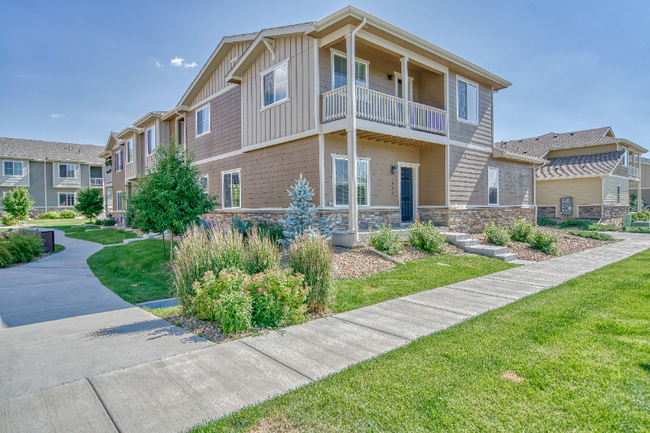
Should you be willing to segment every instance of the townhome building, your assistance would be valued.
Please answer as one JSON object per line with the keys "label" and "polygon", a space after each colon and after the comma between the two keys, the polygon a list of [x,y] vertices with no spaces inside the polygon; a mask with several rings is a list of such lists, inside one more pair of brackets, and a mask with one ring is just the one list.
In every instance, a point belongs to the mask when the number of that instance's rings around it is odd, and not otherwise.
{"label": "townhome building", "polygon": [[19,186],[28,187],[30,194],[35,202],[33,206],[34,213],[38,214],[49,211],[57,211],[75,208],[77,191],[86,188],[103,188],[103,172],[104,160],[100,155],[103,149],[101,146],[0,137],[0,158],[2,166],[0,180],[0,196]]}
{"label": "townhome building", "polygon": [[538,213],[552,218],[574,218],[607,220],[621,217],[630,212],[630,194],[641,195],[641,185],[647,181],[643,179],[642,162],[640,155],[648,150],[626,139],[616,137],[611,127],[603,127],[594,129],[562,133],[549,133],[541,136],[495,143],[495,148],[545,158],[547,162],[536,169],[536,192]]}
{"label": "townhome building", "polygon": [[640,182],[631,182],[631,190],[640,190],[640,194],[639,192],[637,196],[643,198],[638,203],[641,207],[645,203],[646,209],[650,204],[650,159],[641,156],[640,161]]}
{"label": "townhome building", "polygon": [[[507,80],[408,32],[356,8],[349,6],[319,21],[262,30],[255,33],[224,37],[175,107],[159,117],[156,111],[156,144],[166,144],[172,137],[192,152],[208,192],[219,197],[220,206],[204,218],[213,221],[227,221],[234,216],[277,222],[290,202],[287,192],[301,173],[315,190],[315,204],[352,242],[360,230],[382,224],[398,225],[426,219],[455,230],[480,231],[489,220],[505,224],[517,218],[535,219],[534,169],[545,162],[541,157],[494,147],[494,93],[512,85]],[[131,139],[135,148],[144,138],[145,123],[152,119],[146,117],[119,133],[110,135],[106,156],[112,159],[113,213],[123,211],[125,204],[115,205],[128,180],[123,159]]]}

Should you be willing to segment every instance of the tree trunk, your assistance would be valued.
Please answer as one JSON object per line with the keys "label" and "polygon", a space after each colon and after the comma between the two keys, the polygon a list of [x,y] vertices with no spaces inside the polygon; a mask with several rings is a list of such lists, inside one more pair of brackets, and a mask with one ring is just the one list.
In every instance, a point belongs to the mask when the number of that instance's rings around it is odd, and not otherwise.
{"label": "tree trunk", "polygon": [[163,249],[164,260],[165,258],[166,260],[166,248],[165,243],[164,230],[162,233]]}
{"label": "tree trunk", "polygon": [[170,232],[170,239],[171,237],[170,244],[170,265],[173,261],[173,251],[174,247],[173,246],[173,233]]}

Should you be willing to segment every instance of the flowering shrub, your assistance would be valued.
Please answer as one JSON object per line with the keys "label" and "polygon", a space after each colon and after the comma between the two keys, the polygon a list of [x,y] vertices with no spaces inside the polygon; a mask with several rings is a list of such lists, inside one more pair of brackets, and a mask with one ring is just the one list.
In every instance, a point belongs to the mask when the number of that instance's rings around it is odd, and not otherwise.
{"label": "flowering shrub", "polygon": [[42,214],[41,214],[40,218],[43,219],[59,219],[61,218],[61,214],[58,212],[54,211],[50,211]]}
{"label": "flowering shrub", "polygon": [[60,217],[66,219],[71,219],[76,217],[77,215],[77,213],[76,212],[72,210],[67,209],[60,212]]}
{"label": "flowering shrub", "polygon": [[277,270],[272,270],[267,272],[254,275],[241,287],[252,294],[253,300],[253,319],[256,325],[262,327],[271,327],[284,326],[303,322],[306,318],[307,308],[306,302],[309,289],[304,287],[304,278],[300,275],[293,275]]}
{"label": "flowering shrub", "polygon": [[253,300],[248,291],[230,291],[222,294],[220,298],[216,300],[217,305],[216,310],[216,320],[220,323],[221,331],[228,334],[243,332],[253,328],[253,323],[252,319],[253,313]]}

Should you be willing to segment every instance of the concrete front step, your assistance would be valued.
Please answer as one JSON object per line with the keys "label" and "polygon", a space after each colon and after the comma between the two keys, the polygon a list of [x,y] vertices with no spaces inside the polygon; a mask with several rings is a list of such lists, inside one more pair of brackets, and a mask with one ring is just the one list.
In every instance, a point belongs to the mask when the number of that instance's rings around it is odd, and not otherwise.
{"label": "concrete front step", "polygon": [[464,248],[467,251],[472,253],[479,254],[494,258],[498,255],[507,254],[507,247],[502,247],[486,245],[474,245],[476,246],[471,246]]}
{"label": "concrete front step", "polygon": [[478,245],[479,243],[479,241],[475,239],[466,239],[464,240],[460,240],[456,241],[456,245],[462,248]]}
{"label": "concrete front step", "polygon": [[493,246],[489,245],[480,245],[478,240],[472,239],[469,234],[465,233],[448,232],[446,235],[447,241],[459,247],[468,252],[494,258],[509,262],[517,260],[517,254],[508,252],[506,247]]}
{"label": "concrete front step", "polygon": [[454,244],[458,241],[470,239],[470,235],[465,233],[446,232],[446,240]]}
{"label": "concrete front step", "polygon": [[506,253],[504,254],[498,254],[494,257],[501,260],[502,260],[506,262],[512,262],[517,260],[519,256],[515,253]]}

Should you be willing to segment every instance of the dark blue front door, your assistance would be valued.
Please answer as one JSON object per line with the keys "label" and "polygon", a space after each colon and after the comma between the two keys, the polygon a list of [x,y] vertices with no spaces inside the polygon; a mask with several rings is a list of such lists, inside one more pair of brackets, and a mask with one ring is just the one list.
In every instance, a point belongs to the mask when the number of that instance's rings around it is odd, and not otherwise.
{"label": "dark blue front door", "polygon": [[401,193],[400,197],[401,217],[402,222],[413,222],[413,169],[410,167],[401,167],[401,177],[400,181],[401,183],[400,189]]}

